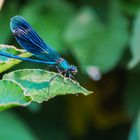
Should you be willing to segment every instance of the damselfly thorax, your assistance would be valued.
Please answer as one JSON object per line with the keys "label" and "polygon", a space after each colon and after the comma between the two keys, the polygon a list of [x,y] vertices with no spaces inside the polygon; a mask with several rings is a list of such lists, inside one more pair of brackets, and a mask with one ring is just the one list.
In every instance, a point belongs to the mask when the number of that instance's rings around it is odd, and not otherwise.
{"label": "damselfly thorax", "polygon": [[69,76],[67,77],[72,78],[78,71],[76,66],[72,65],[71,65],[63,58],[61,56],[56,50],[51,47],[40,38],[40,37],[30,25],[23,17],[19,16],[15,16],[11,18],[10,26],[11,30],[15,37],[15,38],[22,48],[34,55],[36,57],[41,59],[35,59],[25,58],[18,56],[1,52],[0,51],[0,55],[12,58],[28,61],[50,65],[56,67],[59,73],[63,74],[65,76]]}

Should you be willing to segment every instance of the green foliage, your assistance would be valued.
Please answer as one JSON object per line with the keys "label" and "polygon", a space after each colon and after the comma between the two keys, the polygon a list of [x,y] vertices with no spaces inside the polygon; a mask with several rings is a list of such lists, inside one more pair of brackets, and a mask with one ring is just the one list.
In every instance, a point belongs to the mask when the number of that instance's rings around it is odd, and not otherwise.
{"label": "green foliage", "polygon": [[93,65],[98,66],[101,71],[101,72],[105,73],[111,70],[117,65],[120,60],[126,46],[128,39],[128,33],[127,28],[128,30],[128,24],[126,19],[120,13],[119,9],[115,7],[113,7],[108,18],[108,22],[104,25],[100,22],[96,14],[93,10],[89,8],[85,8],[81,10],[77,16],[72,20],[67,29],[65,35],[64,34],[67,43],[71,45],[71,48],[74,55],[77,59],[84,71],[85,69],[86,71],[87,66]]}
{"label": "green foliage", "polygon": [[1,88],[0,93],[0,111],[14,106],[26,106],[30,104],[31,98],[24,95],[24,90],[16,83],[12,81],[8,80],[1,80],[0,83],[0,90]]}
{"label": "green foliage", "polygon": [[[1,73],[18,64],[23,61],[20,60],[14,59],[12,59],[7,57],[1,56],[0,59],[0,73]],[[20,55],[22,57],[29,57],[32,55],[30,53],[26,53],[22,50],[21,49],[17,49],[13,46],[7,45],[0,45],[0,51],[2,52],[11,54],[16,55]]]}
{"label": "green foliage", "polygon": [[91,92],[80,86],[79,83],[64,77],[63,76],[58,74],[58,75],[50,84],[49,80],[53,77],[56,76],[57,73],[49,72],[44,70],[38,69],[22,69],[24,70],[19,70],[8,73],[3,76],[3,80],[0,81],[0,90],[1,88],[0,95],[0,110],[8,109],[9,108],[15,106],[25,106],[29,105],[31,101],[35,101],[39,103],[44,102],[42,101],[47,101],[52,98],[58,95],[63,95],[72,94],[83,93],[84,95],[88,95],[93,92]]}
{"label": "green foliage", "polygon": [[37,139],[33,133],[30,129],[25,122],[22,122],[24,121],[13,113],[11,112],[0,112],[0,138],[3,140],[20,140],[18,139],[23,140],[37,140]]}
{"label": "green foliage", "polygon": [[[23,106],[28,105],[31,100],[40,103],[46,100],[46,101],[58,95],[75,94],[80,93],[84,93],[82,94],[87,95],[91,93],[82,87],[76,82],[67,78],[62,77],[64,76],[58,75],[50,84],[49,80],[57,74],[58,73],[53,73],[38,69],[26,69],[22,70],[14,71],[5,75],[4,74],[3,79],[0,83],[1,90],[0,97],[1,106],[0,110],[3,110],[9,108],[13,106]],[[11,54],[15,55],[19,55],[22,57],[27,57],[31,56],[31,54],[27,53],[26,53],[22,50],[16,49],[15,47],[6,45],[1,45],[0,47],[0,51]],[[1,67],[0,72],[2,72],[8,69],[21,62],[21,60],[19,60],[13,59],[2,56],[0,58],[1,63],[0,64]],[[13,89],[12,91],[11,93],[11,89]]]}
{"label": "green foliage", "polygon": [[[62,35],[64,28],[68,23],[73,16],[75,12],[74,7],[70,4],[66,2],[62,1],[51,1],[47,2],[37,2],[36,5],[33,5],[32,2],[22,10],[21,15],[23,15],[36,30],[41,37],[57,50],[57,51],[62,52],[66,49],[65,48],[64,43],[62,39]],[[44,11],[48,9],[50,10],[47,12]],[[30,18],[31,17],[33,18]],[[40,18],[37,18],[38,17]],[[42,24],[39,24],[40,23]]]}
{"label": "green foliage", "polygon": [[72,94],[83,93],[85,96],[93,92],[88,91],[79,85],[80,84],[76,82],[67,78],[65,78],[61,75],[59,75],[50,83],[49,84],[49,80],[56,75],[56,73],[46,71],[38,69],[23,69],[25,70],[20,70],[14,71],[4,75],[3,79],[9,80],[13,80],[15,81],[22,86],[22,88],[26,94],[32,98],[32,101],[36,101],[36,102],[40,103],[46,100],[46,101],[58,95],[63,95]]}
{"label": "green foliage", "polygon": [[140,130],[140,112],[139,110],[138,116],[135,121],[132,127],[129,135],[128,140],[139,140],[140,136],[140,132],[139,134]]}
{"label": "green foliage", "polygon": [[140,22],[140,10],[139,10],[136,17],[135,18],[134,26],[133,29],[133,33],[130,44],[130,48],[133,56],[128,66],[130,67],[128,68],[134,68],[140,61],[140,52],[139,54],[140,50],[140,44],[139,46],[140,42],[139,44],[140,40],[140,26],[139,28]]}
{"label": "green foliage", "polygon": [[[89,96],[80,96],[79,92],[85,95],[92,93],[79,85],[79,83],[59,75],[50,83],[48,81],[58,73],[45,71],[45,64],[23,62],[19,60],[9,58],[0,56],[0,76],[3,77],[0,81],[0,111],[16,106],[26,106],[26,108],[16,108],[12,111],[21,116],[18,117],[11,113],[4,112],[0,112],[0,139],[5,140],[13,139],[14,140],[25,139],[29,140],[40,139],[59,139],[63,140],[70,139],[103,139],[136,140],[140,137],[138,133],[140,129],[139,118],[140,100],[140,90],[139,86],[140,80],[140,54],[140,45],[139,41],[140,35],[140,0],[108,0],[110,1],[100,0],[41,0],[5,1],[0,12],[0,44],[10,44],[15,45],[15,40],[13,36],[10,32],[9,24],[11,16],[20,15],[25,17],[25,18],[42,38],[47,43],[57,50],[69,62],[78,66],[78,73],[76,78],[83,86],[97,92]],[[22,50],[10,45],[0,45],[0,52],[4,52],[24,57],[29,57],[32,55]],[[25,123],[27,121],[37,136],[37,139]],[[79,96],[70,96],[54,98],[59,95],[67,95],[74,94]],[[133,123],[129,136],[128,126]],[[41,103],[53,98],[50,102]],[[98,82],[94,81],[97,77]],[[23,120],[20,119],[22,116]]]}
{"label": "green foliage", "polygon": [[[0,19],[3,19],[1,20],[0,21],[0,44],[6,43],[8,40],[10,35],[9,20],[13,14],[14,15],[15,15],[18,5],[19,4],[15,1],[11,1],[11,3],[9,0],[9,4],[7,4],[6,8],[2,8],[2,10],[0,12]],[[8,12],[7,10],[8,8]]]}

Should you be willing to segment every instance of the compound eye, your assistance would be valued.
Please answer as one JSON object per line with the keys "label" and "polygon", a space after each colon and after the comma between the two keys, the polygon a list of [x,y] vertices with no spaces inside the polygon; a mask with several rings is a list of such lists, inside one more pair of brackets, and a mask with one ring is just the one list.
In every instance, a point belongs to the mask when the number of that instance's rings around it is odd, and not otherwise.
{"label": "compound eye", "polygon": [[74,68],[73,70],[73,74],[76,74],[78,72],[77,68]]}
{"label": "compound eye", "polygon": [[72,65],[70,68],[71,73],[75,75],[78,71],[77,69],[78,68]]}

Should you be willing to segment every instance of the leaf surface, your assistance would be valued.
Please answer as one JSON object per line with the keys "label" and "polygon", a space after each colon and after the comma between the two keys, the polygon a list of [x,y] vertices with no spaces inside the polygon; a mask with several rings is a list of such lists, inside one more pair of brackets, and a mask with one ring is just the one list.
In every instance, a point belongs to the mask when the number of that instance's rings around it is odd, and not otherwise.
{"label": "leaf surface", "polygon": [[128,39],[128,30],[127,32],[128,23],[126,19],[120,14],[120,11],[114,8],[110,13],[111,13],[108,17],[108,22],[104,24],[100,21],[97,15],[93,9],[89,8],[83,8],[71,22],[67,28],[65,32],[64,37],[66,41],[70,46],[73,54],[77,60],[80,64],[83,71],[86,71],[87,67],[90,66],[94,66],[98,67],[101,72],[104,73],[111,71],[118,63],[119,62],[124,51],[125,50]]}
{"label": "leaf surface", "polygon": [[[40,103],[46,100],[46,101],[58,95],[76,94],[81,93],[85,95],[92,93],[92,92],[87,90],[81,86],[80,87],[79,83],[67,78],[63,77],[63,76],[58,74],[58,73],[50,72],[44,70],[38,69],[22,69],[24,70],[20,70],[14,71],[4,75],[3,79],[8,79],[16,81],[19,84],[25,89],[26,94],[32,98],[32,100]],[[53,79],[51,83],[50,84],[50,79],[55,76],[56,76],[57,73],[58,75],[57,77]]]}
{"label": "leaf surface", "polygon": [[26,124],[25,121],[24,121],[19,117],[15,114],[9,111],[3,111],[5,112],[0,112],[0,138],[3,140],[37,140],[37,138],[33,132],[32,131],[30,127],[28,125],[30,124]]}
{"label": "leaf surface", "polygon": [[[21,60],[10,58],[3,56],[0,55],[0,73],[1,73],[18,64],[21,62],[23,61]],[[29,53],[24,53],[26,52],[22,49],[17,49],[16,47],[9,45],[2,45],[1,43],[0,48],[0,52],[2,52],[15,55],[20,55],[22,57],[29,57],[32,55]]]}
{"label": "leaf surface", "polygon": [[27,96],[24,95],[24,90],[20,87],[22,86],[20,86],[14,82],[9,80],[0,80],[0,111],[6,109],[7,109],[14,106],[26,106],[30,104],[31,98]]}
{"label": "leaf surface", "polygon": [[134,24],[133,30],[133,34],[131,38],[130,47],[132,55],[132,59],[130,61],[128,65],[129,68],[132,68],[136,66],[140,61],[140,53],[139,55],[140,49],[140,42],[139,44],[140,40],[140,27],[139,29],[140,21],[140,10],[139,10],[135,19]]}

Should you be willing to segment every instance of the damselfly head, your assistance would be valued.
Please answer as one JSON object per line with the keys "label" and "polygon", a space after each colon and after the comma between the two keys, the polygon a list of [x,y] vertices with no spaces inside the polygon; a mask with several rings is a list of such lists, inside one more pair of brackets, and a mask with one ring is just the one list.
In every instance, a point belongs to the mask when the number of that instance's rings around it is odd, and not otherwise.
{"label": "damselfly head", "polygon": [[77,67],[73,65],[71,65],[69,69],[70,72],[74,75],[76,75],[78,71]]}

